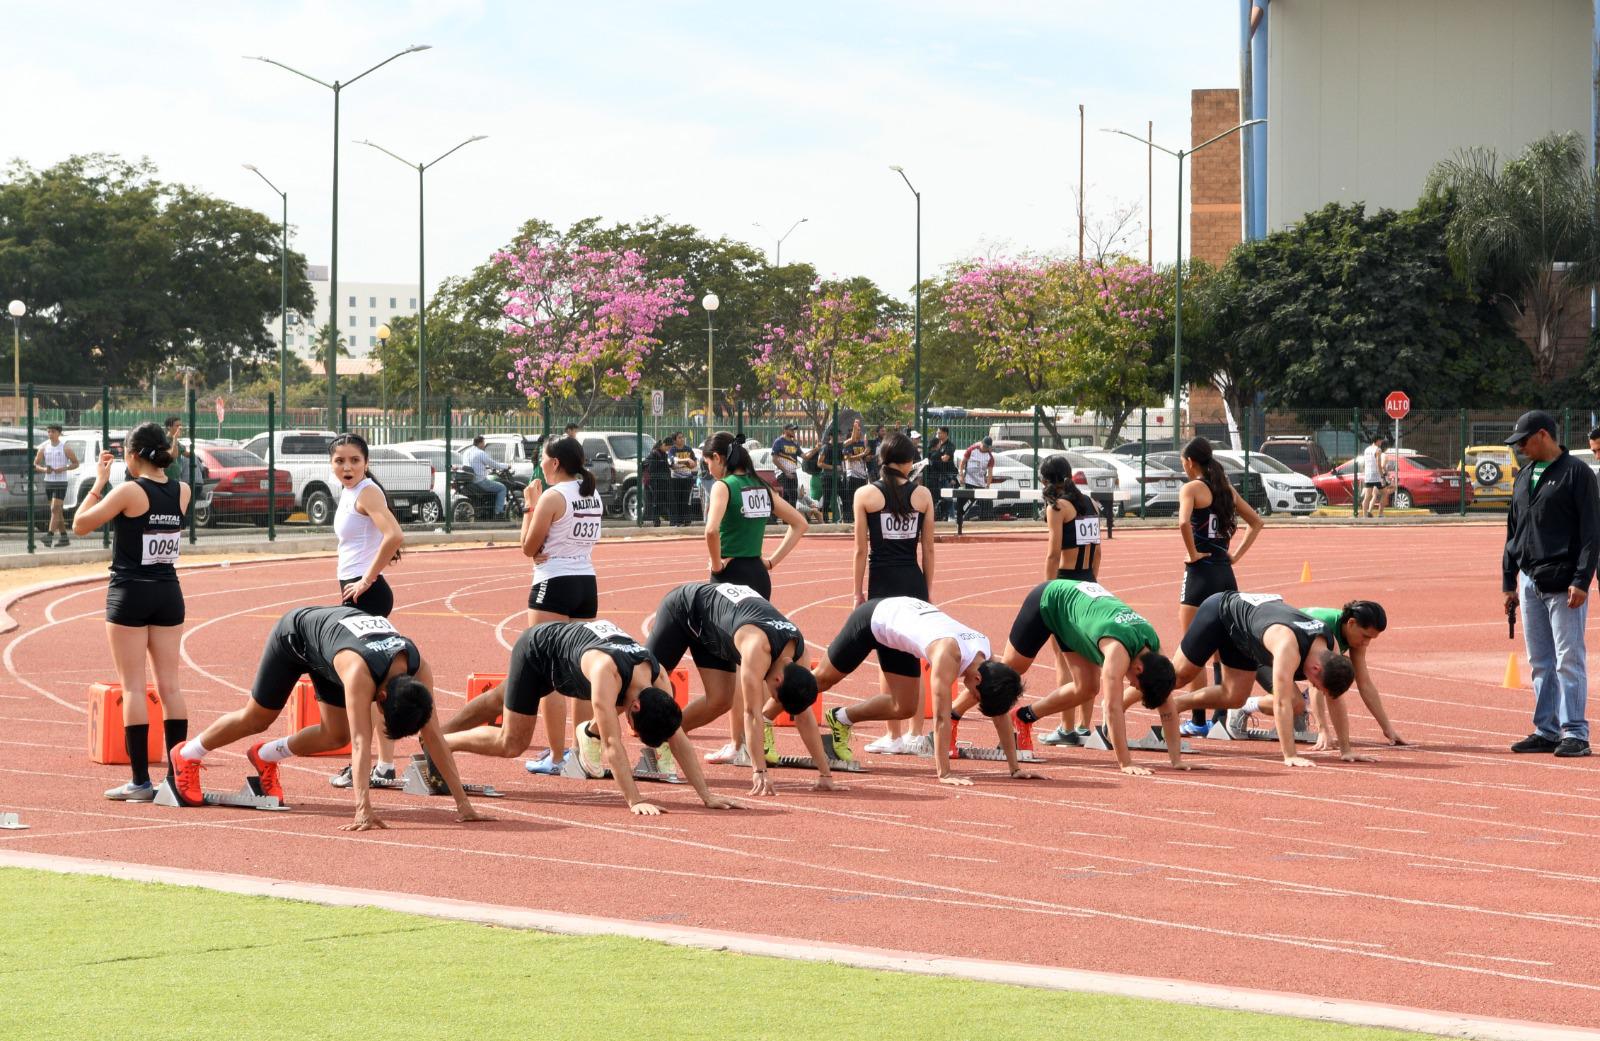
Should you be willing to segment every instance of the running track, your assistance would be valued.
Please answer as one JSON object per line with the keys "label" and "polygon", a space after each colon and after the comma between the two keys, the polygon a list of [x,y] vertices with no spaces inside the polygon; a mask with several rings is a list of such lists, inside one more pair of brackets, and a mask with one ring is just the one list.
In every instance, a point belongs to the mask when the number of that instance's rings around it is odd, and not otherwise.
{"label": "running track", "polygon": [[[508,790],[509,798],[481,803],[497,820],[467,829],[452,823],[448,801],[374,794],[392,830],[354,835],[334,830],[350,816],[349,797],[324,783],[337,760],[291,761],[284,777],[294,814],[116,806],[98,795],[125,774],[87,762],[84,687],[113,676],[102,627],[102,582],[34,594],[12,607],[20,628],[0,642],[0,807],[21,810],[33,830],[0,833],[5,848],[137,863],[200,868],[708,928],[1181,979],[1570,1025],[1600,1022],[1600,759],[1566,762],[1505,751],[1529,726],[1531,693],[1501,689],[1508,648],[1498,594],[1499,531],[1494,525],[1363,529],[1271,527],[1239,569],[1243,589],[1283,592],[1292,603],[1333,605],[1360,594],[1386,603],[1393,627],[1375,646],[1376,675],[1398,729],[1418,746],[1389,750],[1352,691],[1355,734],[1382,762],[1288,771],[1268,744],[1195,743],[1203,772],[1165,771],[1165,754],[1135,753],[1158,770],[1153,778],[1121,777],[1108,753],[1047,750],[1046,781],[1012,782],[995,763],[957,763],[978,785],[962,790],[936,784],[929,761],[875,756],[844,793],[810,793],[805,774],[779,771],[779,795],[723,814],[702,809],[689,789],[645,788],[672,812],[657,819],[630,818],[611,784],[532,778],[515,762],[462,757],[464,775]],[[529,569],[513,549],[413,554],[390,576],[402,606],[394,618],[431,659],[446,714],[460,703],[468,671],[500,671],[521,622]],[[304,559],[188,571],[184,680],[197,726],[240,704],[263,637],[281,611],[329,599],[331,562]],[[935,599],[1002,645],[1014,610],[1041,573],[1039,541],[1012,537],[940,544]],[[703,572],[703,546],[689,541],[605,542],[597,552],[604,614],[635,634],[664,591]],[[848,543],[815,537],[778,571],[775,598],[818,647],[830,640],[850,607]],[[1176,643],[1177,538],[1165,532],[1126,532],[1108,545],[1103,579]],[[239,750],[214,757],[207,785],[232,788],[245,771]],[[849,703],[877,689],[870,664],[826,700]],[[712,767],[714,788],[742,797],[749,771]],[[993,733],[982,720],[964,725],[962,738],[989,742]],[[1053,674],[1038,665],[1028,679],[1036,695],[1048,689]],[[720,722],[697,738],[708,749],[725,736]],[[1298,583],[1306,560],[1315,580]]]}

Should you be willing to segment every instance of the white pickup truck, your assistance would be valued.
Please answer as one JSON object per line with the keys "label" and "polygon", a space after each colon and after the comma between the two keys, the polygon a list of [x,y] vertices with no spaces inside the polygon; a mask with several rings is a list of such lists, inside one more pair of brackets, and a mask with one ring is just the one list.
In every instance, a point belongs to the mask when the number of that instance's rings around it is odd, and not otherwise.
{"label": "white pickup truck", "polygon": [[[275,432],[275,465],[291,474],[294,502],[314,526],[331,525],[341,487],[333,477],[329,463],[331,442],[339,435],[334,432],[311,430],[285,430]],[[391,509],[400,520],[413,520],[428,524],[441,523],[443,516],[442,504],[432,491],[434,469],[426,463],[373,449],[369,469],[383,486]],[[268,434],[261,433],[240,446],[264,460],[268,458]]]}

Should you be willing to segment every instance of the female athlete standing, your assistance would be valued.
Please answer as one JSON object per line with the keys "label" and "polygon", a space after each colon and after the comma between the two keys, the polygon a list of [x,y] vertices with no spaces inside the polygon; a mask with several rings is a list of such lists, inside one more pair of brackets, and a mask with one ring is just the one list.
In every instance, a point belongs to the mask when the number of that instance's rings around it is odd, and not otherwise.
{"label": "female athlete standing", "polygon": [[[878,448],[879,480],[863,487],[853,496],[854,538],[853,581],[857,606],[871,599],[901,596],[930,600],[935,556],[934,498],[927,488],[909,483],[910,473],[917,460],[917,451],[908,436],[897,432],[884,437]],[[924,743],[922,711],[915,712],[909,720],[888,720],[886,736],[868,745],[866,751],[885,754],[916,754]],[[887,694],[886,679],[881,690]]]}
{"label": "female athlete standing", "polygon": [[113,524],[111,572],[106,601],[106,629],[123,696],[123,722],[132,780],[105,792],[107,799],[137,802],[152,801],[155,794],[148,772],[148,720],[146,668],[147,657],[163,709],[163,746],[169,751],[187,739],[187,710],[179,685],[179,650],[186,609],[176,570],[183,518],[190,502],[190,488],[166,477],[165,469],[173,463],[173,451],[161,426],[147,422],[134,429],[124,446],[129,479],[105,495],[113,462],[111,452],[101,452],[93,485],[73,517],[73,532],[83,537],[109,521]]}
{"label": "female athlete standing", "polygon": [[[1180,490],[1178,525],[1187,556],[1179,610],[1179,626],[1186,632],[1201,604],[1214,593],[1238,590],[1232,565],[1243,558],[1262,529],[1262,519],[1233,486],[1221,466],[1214,458],[1211,444],[1203,437],[1195,437],[1182,450],[1182,465],[1188,480]],[[1191,720],[1181,728],[1186,736],[1204,735],[1207,730],[1204,708],[1194,710]],[[1241,518],[1249,528],[1237,552],[1230,555],[1228,546]],[[1203,677],[1198,674],[1186,689],[1197,690],[1203,686]]]}
{"label": "female athlete standing", "polygon": [[[600,535],[605,504],[596,493],[595,477],[587,468],[582,445],[571,436],[547,441],[540,465],[545,487],[539,492],[531,482],[524,494],[527,506],[522,519],[521,549],[536,565],[527,604],[527,624],[530,628],[545,622],[588,621],[598,618],[597,580],[591,557]],[[559,774],[566,751],[567,698],[545,699],[543,718],[549,749],[544,757],[524,763],[530,773]],[[575,700],[574,725],[580,725],[593,717],[590,702]]]}
{"label": "female athlete standing", "polygon": [[[333,524],[337,542],[337,577],[341,601],[370,615],[388,618],[394,607],[394,594],[382,573],[388,565],[399,561],[404,537],[400,525],[389,508],[383,487],[370,475],[368,443],[359,435],[347,433],[335,437],[329,445],[331,470],[341,489]],[[371,771],[371,784],[395,782],[394,743],[372,717],[378,752]],[[352,787],[352,768],[348,764],[328,780],[336,788]]]}
{"label": "female athlete standing", "polygon": [[[729,431],[713,433],[701,450],[713,480],[705,528],[711,582],[749,586],[770,602],[772,598],[771,572],[783,561],[810,526],[796,508],[781,497],[774,498],[768,485],[757,473],[749,452]],[[746,746],[743,713],[730,714],[731,741],[705,757],[708,762],[746,765],[740,757]],[[771,557],[763,557],[764,530],[774,514],[787,525],[787,531]]]}
{"label": "female athlete standing", "polygon": [[[1045,582],[1060,579],[1097,582],[1102,549],[1099,511],[1095,503],[1077,486],[1070,461],[1063,455],[1053,455],[1041,462],[1039,473],[1043,497],[1046,503],[1047,551],[1043,569]],[[1094,703],[1091,699],[1076,709],[1076,727],[1069,730],[1067,713],[1054,731],[1039,739],[1047,744],[1077,746],[1090,732]],[[1062,649],[1052,640],[1058,689],[1072,682],[1072,674]],[[1020,722],[1030,725],[1034,721],[1019,716]]]}

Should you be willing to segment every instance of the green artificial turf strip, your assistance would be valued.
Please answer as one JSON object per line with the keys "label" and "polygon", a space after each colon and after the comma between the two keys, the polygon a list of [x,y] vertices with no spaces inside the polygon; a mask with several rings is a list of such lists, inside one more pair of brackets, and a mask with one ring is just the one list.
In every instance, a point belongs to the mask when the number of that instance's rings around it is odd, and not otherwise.
{"label": "green artificial turf strip", "polygon": [[886,1038],[1084,1041],[1211,1041],[1399,1041],[1419,1035],[1145,1001],[989,984],[698,950],[624,938],[578,938],[452,922],[374,909],[346,909],[199,889],[0,868],[5,943],[0,945],[0,1039],[238,1039],[465,1038],[475,1041],[600,1041],[611,1038],[872,1040]]}

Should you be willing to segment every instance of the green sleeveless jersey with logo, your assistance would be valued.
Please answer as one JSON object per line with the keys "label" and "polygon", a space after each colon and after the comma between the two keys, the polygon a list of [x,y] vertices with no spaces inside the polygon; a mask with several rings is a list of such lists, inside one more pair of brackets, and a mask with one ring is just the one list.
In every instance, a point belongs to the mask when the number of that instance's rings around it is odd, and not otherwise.
{"label": "green sleeveless jersey with logo", "polygon": [[1159,635],[1148,621],[1098,583],[1069,580],[1053,580],[1047,584],[1040,601],[1040,610],[1046,625],[1066,651],[1078,654],[1097,665],[1104,664],[1104,657],[1098,643],[1108,637],[1123,645],[1133,658],[1146,649],[1160,651]]}
{"label": "green sleeveless jersey with logo", "polygon": [[757,558],[761,556],[765,529],[772,512],[771,496],[767,485],[759,476],[730,474],[719,480],[727,487],[729,495],[728,505],[719,526],[720,550],[724,558]]}
{"label": "green sleeveless jersey with logo", "polygon": [[1328,632],[1336,640],[1337,650],[1341,653],[1348,653],[1349,649],[1348,642],[1341,630],[1339,620],[1343,609],[1313,607],[1300,609],[1302,613],[1324,624]]}

